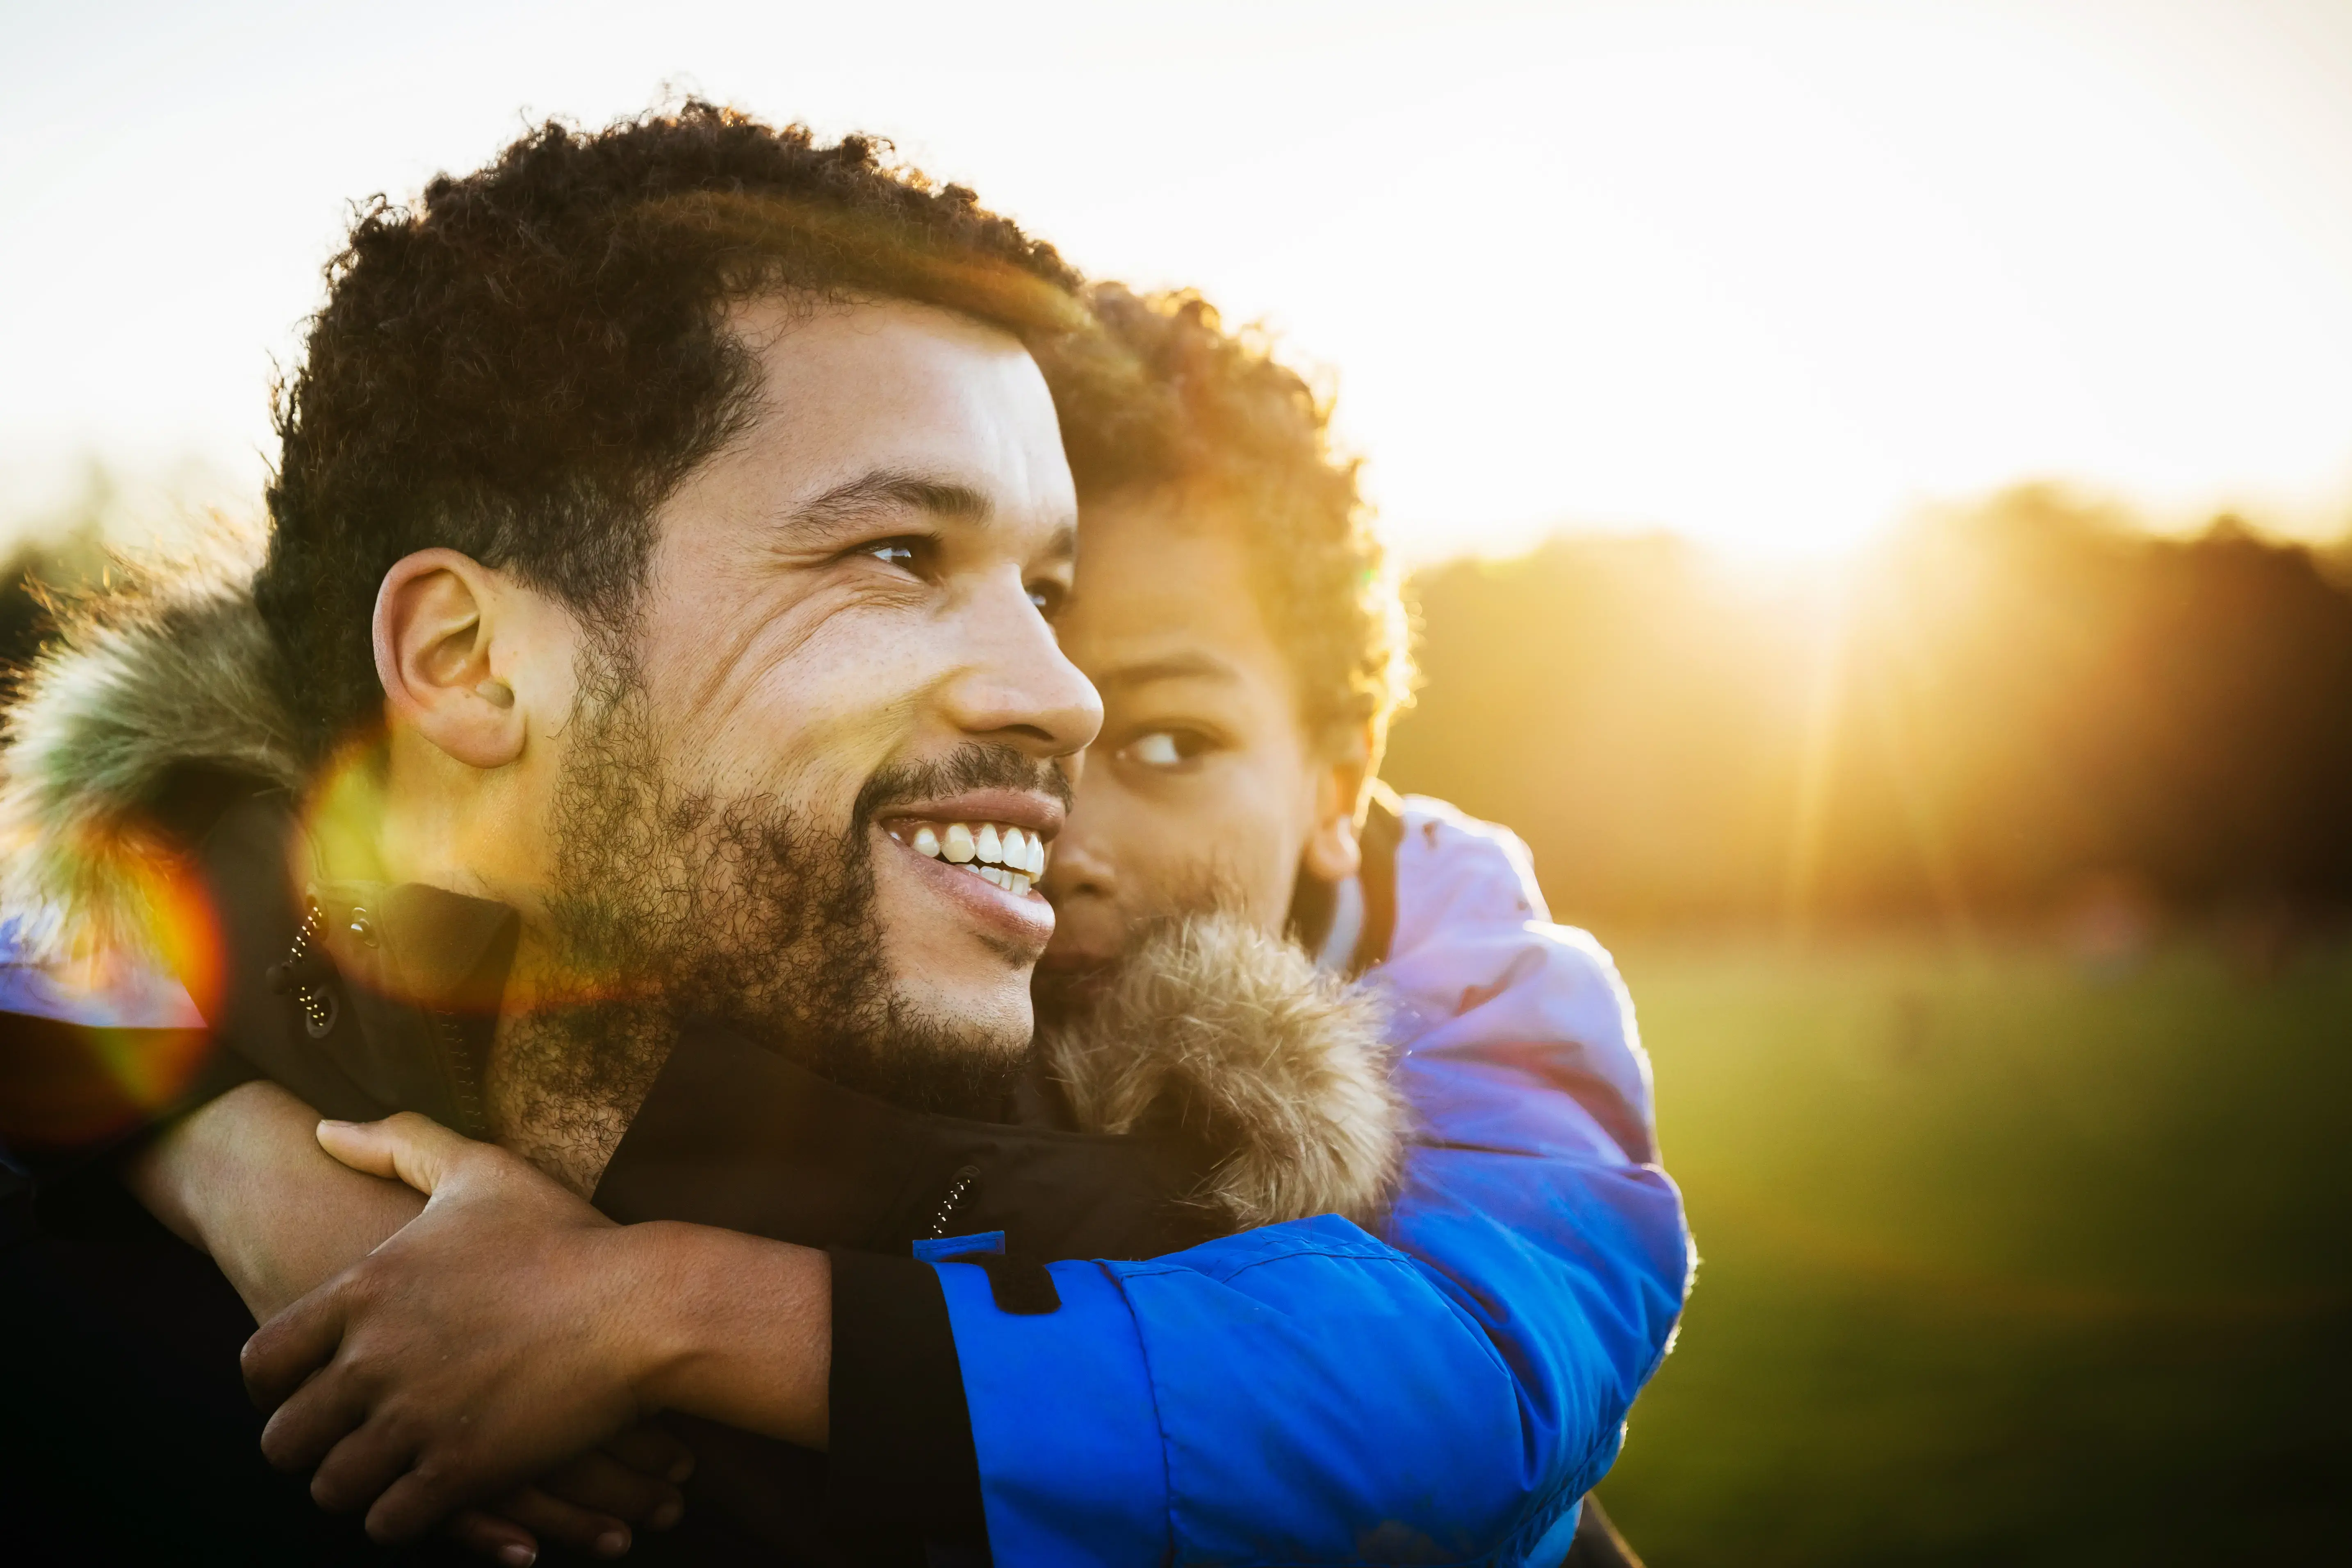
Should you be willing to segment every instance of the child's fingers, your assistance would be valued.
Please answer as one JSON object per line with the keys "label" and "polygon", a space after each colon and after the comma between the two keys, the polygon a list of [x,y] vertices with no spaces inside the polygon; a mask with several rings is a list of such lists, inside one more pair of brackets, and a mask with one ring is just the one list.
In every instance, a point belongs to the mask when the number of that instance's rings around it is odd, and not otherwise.
{"label": "child's fingers", "polygon": [[572,1460],[538,1482],[539,1489],[572,1505],[657,1531],[669,1529],[683,1513],[684,1500],[677,1487],[658,1476],[648,1475],[625,1465],[604,1452],[591,1452]]}
{"label": "child's fingers", "polygon": [[523,1488],[499,1500],[495,1510],[506,1520],[535,1534],[541,1541],[564,1544],[609,1559],[620,1557],[629,1550],[633,1538],[628,1525],[620,1518],[555,1498],[536,1485]]}
{"label": "child's fingers", "polygon": [[536,1561],[540,1546],[530,1532],[514,1522],[479,1510],[466,1509],[452,1516],[446,1528],[452,1538],[477,1554],[507,1568],[530,1568]]}

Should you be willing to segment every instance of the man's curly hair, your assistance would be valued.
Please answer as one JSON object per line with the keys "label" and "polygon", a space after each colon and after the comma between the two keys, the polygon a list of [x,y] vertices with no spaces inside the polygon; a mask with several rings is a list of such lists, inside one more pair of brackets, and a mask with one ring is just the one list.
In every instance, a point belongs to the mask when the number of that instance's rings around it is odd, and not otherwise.
{"label": "man's curly hair", "polygon": [[1192,290],[1143,295],[1117,284],[1097,284],[1088,293],[1095,314],[1116,350],[1119,376],[1108,384],[1097,377],[1061,395],[1061,422],[1083,508],[1131,497],[1162,494],[1239,519],[1252,559],[1261,605],[1297,677],[1304,721],[1320,740],[1370,727],[1376,742],[1409,695],[1412,676],[1406,623],[1399,586],[1359,489],[1358,462],[1335,453],[1328,436],[1330,404],[1295,371],[1276,361],[1261,333],[1227,331],[1214,308]]}
{"label": "man's curly hair", "polygon": [[1009,330],[1055,363],[1063,395],[1084,398],[1084,341],[1093,337],[1076,275],[1053,251],[955,185],[940,186],[887,159],[887,145],[861,136],[820,145],[803,126],[773,127],[709,103],[695,101],[588,133],[548,122],[470,175],[436,177],[412,211],[378,199],[358,216],[295,374],[274,399],[282,457],[268,492],[271,538],[255,595],[290,668],[291,696],[314,754],[382,718],[370,634],[374,597],[386,570],[413,551],[442,545],[519,575],[601,627],[625,626],[647,566],[653,511],[688,473],[743,426],[758,389],[756,363],[723,327],[729,305],[767,292],[891,297],[940,305]]}

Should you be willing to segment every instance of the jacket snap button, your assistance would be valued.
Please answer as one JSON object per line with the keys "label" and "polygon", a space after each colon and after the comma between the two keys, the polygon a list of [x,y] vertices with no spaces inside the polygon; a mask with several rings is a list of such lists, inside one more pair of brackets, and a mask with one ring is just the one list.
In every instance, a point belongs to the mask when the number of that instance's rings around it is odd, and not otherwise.
{"label": "jacket snap button", "polygon": [[306,1034],[312,1040],[325,1039],[332,1031],[338,1017],[339,1008],[335,992],[323,986],[304,989],[298,994]]}

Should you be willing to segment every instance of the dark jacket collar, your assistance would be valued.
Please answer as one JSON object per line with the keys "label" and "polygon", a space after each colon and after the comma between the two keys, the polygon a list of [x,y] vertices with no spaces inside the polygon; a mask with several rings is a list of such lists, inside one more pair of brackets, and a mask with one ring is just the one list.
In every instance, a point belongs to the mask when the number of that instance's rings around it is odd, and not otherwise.
{"label": "dark jacket collar", "polygon": [[1187,1246],[1222,1229],[1208,1208],[1186,1202],[1213,1165],[1212,1152],[1178,1134],[1105,1135],[917,1113],[829,1081],[719,1026],[687,1028],[617,1149],[594,1194],[598,1207],[620,1221],[679,1218],[809,1245],[900,1253],[919,1240],[1003,1232],[1003,1250],[1029,1258],[1144,1258]]}
{"label": "dark jacket collar", "polygon": [[[804,1244],[903,1252],[916,1239],[1003,1230],[1007,1247],[1032,1257],[1144,1257],[1186,1245],[1218,1229],[1207,1210],[1186,1202],[1215,1163],[1210,1152],[1180,1134],[1097,1134],[919,1113],[826,1080],[719,1024],[689,1021],[605,1171],[593,1200],[616,1220],[685,1219]],[[261,792],[234,803],[205,835],[198,856],[220,920],[226,982],[212,1021],[219,1041],[327,1115],[355,1121],[415,1110],[477,1138],[489,1135],[480,1087],[519,921],[508,907],[425,886],[310,882],[298,896],[284,873],[298,828],[283,795]]]}

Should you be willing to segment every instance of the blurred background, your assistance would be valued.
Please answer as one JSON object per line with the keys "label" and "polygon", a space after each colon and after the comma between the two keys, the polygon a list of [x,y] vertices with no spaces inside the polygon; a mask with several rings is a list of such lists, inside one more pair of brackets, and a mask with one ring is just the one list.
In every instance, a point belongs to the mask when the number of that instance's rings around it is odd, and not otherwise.
{"label": "blurred background", "polygon": [[270,455],[267,402],[355,201],[476,163],[537,116],[600,122],[688,89],[830,132],[866,128],[1046,236],[1092,274],[1200,289],[1325,378],[1414,583],[1425,685],[1394,737],[1389,776],[1519,829],[1557,911],[1618,952],[1656,1066],[1664,1144],[1706,1258],[1684,1331],[1601,1494],[1654,1564],[2320,1561],[2352,1497],[2352,7],[2338,0],[1862,4],[898,5],[883,23],[846,6],[415,2],[396,9],[255,4],[0,8],[0,652],[19,657],[37,629],[28,577],[69,585],[104,553],[253,510]]}

